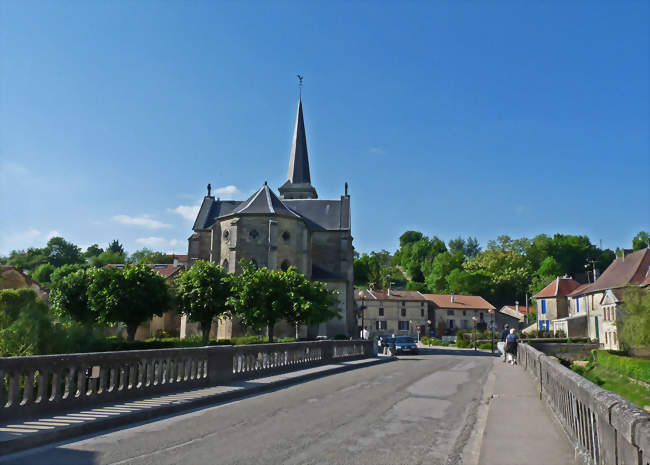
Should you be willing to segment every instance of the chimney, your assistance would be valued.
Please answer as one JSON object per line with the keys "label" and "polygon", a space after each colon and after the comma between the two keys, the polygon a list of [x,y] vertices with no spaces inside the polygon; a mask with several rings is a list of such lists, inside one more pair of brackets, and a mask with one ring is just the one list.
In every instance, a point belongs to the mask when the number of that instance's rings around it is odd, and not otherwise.
{"label": "chimney", "polygon": [[388,296],[391,296],[392,294],[392,289],[389,287],[387,292]]}
{"label": "chimney", "polygon": [[453,304],[456,300],[456,296],[457,295],[453,294],[451,296],[451,301]]}

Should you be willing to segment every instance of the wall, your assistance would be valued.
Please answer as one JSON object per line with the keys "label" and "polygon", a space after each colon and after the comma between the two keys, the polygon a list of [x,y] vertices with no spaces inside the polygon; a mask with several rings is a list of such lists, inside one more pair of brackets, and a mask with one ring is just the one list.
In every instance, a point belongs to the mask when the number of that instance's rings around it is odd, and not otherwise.
{"label": "wall", "polygon": [[[366,300],[365,304],[367,307],[364,314],[364,325],[372,337],[380,335],[389,336],[393,334],[398,335],[409,335],[415,337],[417,336],[416,326],[420,326],[426,329],[422,334],[428,334],[427,326],[428,312],[428,302],[424,299],[421,301],[391,300],[380,301],[378,300]],[[413,321],[408,330],[399,330],[399,321]],[[377,330],[376,321],[386,321],[387,329],[383,330]],[[379,312],[380,307],[384,309],[384,315],[380,317]],[[357,318],[357,326],[361,327],[361,318]],[[361,300],[356,301],[357,306],[362,306]],[[402,308],[405,308],[405,316],[402,316]]]}
{"label": "wall", "polygon": [[541,399],[547,403],[562,425],[570,441],[574,444],[578,461],[585,464],[606,465],[650,465],[650,414],[613,392],[604,390],[527,344],[519,344],[518,363],[535,379]]}

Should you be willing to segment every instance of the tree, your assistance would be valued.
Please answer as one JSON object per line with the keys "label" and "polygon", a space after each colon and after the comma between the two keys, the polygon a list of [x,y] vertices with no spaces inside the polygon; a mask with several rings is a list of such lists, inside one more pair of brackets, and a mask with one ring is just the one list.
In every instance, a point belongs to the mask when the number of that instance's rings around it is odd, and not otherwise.
{"label": "tree", "polygon": [[123,264],[126,262],[125,255],[111,250],[107,250],[94,257],[91,257],[89,261],[91,265],[98,268],[105,266],[109,264]]}
{"label": "tree", "polygon": [[89,325],[96,321],[97,314],[90,310],[88,300],[88,290],[91,272],[87,269],[81,269],[68,274],[58,280],[52,291],[50,300],[56,313],[60,316],[66,317],[85,325]]}
{"label": "tree", "polygon": [[425,281],[428,289],[435,293],[445,293],[449,291],[447,277],[453,270],[461,268],[464,261],[464,257],[462,253],[458,252],[455,253],[445,252],[436,256],[432,263],[431,270]]}
{"label": "tree", "polygon": [[105,251],[97,244],[91,244],[93,245],[89,246],[83,254],[83,256],[86,260],[90,260],[93,257],[95,257],[99,255]]}
{"label": "tree", "polygon": [[621,342],[625,348],[646,348],[650,347],[650,294],[647,290],[636,287],[628,287],[624,292],[623,299],[624,305],[621,318],[617,322],[617,328]]}
{"label": "tree", "polygon": [[88,265],[84,264],[72,264],[68,265],[65,265],[54,270],[50,277],[50,283],[52,288],[56,288],[65,277],[80,270],[88,268]]}
{"label": "tree", "polygon": [[21,356],[48,353],[57,340],[51,337],[52,327],[47,305],[33,289],[21,289],[17,290],[0,290],[0,356]]}
{"label": "tree", "polygon": [[532,295],[536,294],[551,282],[555,278],[563,274],[562,266],[551,256],[547,256],[541,263],[533,278],[529,287],[529,290]]}
{"label": "tree", "polygon": [[198,260],[190,269],[182,273],[175,282],[175,287],[178,309],[181,313],[186,314],[191,321],[198,322],[201,327],[204,346],[208,343],[211,325],[214,319],[227,315],[230,311],[226,304],[228,300],[232,295],[232,277],[220,266],[213,262]]}
{"label": "tree", "polygon": [[119,242],[119,241],[115,239],[111,242],[106,250],[107,251],[114,252],[120,254],[124,256],[125,255],[125,251],[123,247]]}
{"label": "tree", "polygon": [[26,250],[15,250],[11,252],[5,263],[9,266],[13,266],[21,270],[31,271],[40,265],[48,262],[48,251],[44,248],[30,248]]}
{"label": "tree", "polygon": [[317,281],[310,281],[294,267],[290,267],[287,271],[278,271],[280,278],[284,281],[287,291],[288,303],[287,312],[284,317],[288,322],[293,324],[297,327],[304,325],[316,325],[330,320],[333,318],[341,318],[340,313],[333,308],[337,301],[336,297],[338,291],[328,289],[325,283]]}
{"label": "tree", "polygon": [[399,239],[400,243],[400,249],[410,243],[416,242],[424,238],[424,234],[418,231],[412,231],[410,230],[405,232],[401,235]]}
{"label": "tree", "polygon": [[480,252],[481,248],[477,239],[478,238],[469,237],[466,239],[464,239],[460,236],[456,237],[458,238],[452,239],[448,242],[449,250],[452,253],[461,252],[465,257],[469,257],[468,258],[477,256]]}
{"label": "tree", "polygon": [[49,263],[56,267],[59,267],[68,264],[74,264],[83,262],[81,251],[79,247],[67,241],[61,237],[53,237],[48,242],[46,248],[48,252],[48,257]]}
{"label": "tree", "polygon": [[91,311],[95,312],[98,321],[109,324],[122,323],[127,326],[127,340],[133,341],[138,325],[156,315],[160,316],[171,307],[172,299],[167,285],[163,277],[149,267],[142,265],[125,265],[124,269],[110,268],[99,268],[93,271],[88,289],[88,301]]}
{"label": "tree", "polygon": [[143,248],[135,252],[130,256],[129,260],[131,263],[146,264],[169,264],[173,263],[173,258],[169,255],[162,252],[158,252],[147,248]]}
{"label": "tree", "polygon": [[49,287],[52,273],[57,269],[52,265],[48,263],[40,265],[32,272],[31,277],[40,284],[45,287]]}
{"label": "tree", "polygon": [[632,246],[634,251],[639,250],[650,247],[650,234],[645,231],[641,231],[632,239]]}
{"label": "tree", "polygon": [[479,295],[490,300],[493,293],[491,276],[483,270],[479,270],[471,273],[459,268],[453,269],[447,278],[447,287],[450,292],[458,294],[469,295]]}

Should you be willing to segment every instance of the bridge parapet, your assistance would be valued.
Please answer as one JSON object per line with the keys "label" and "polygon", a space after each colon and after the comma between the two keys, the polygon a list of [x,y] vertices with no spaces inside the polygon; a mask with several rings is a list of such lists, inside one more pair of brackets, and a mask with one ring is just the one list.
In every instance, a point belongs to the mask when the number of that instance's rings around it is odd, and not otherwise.
{"label": "bridge parapet", "polygon": [[16,419],[86,408],[109,402],[132,400],[153,395],[223,384],[236,380],[242,380],[296,370],[329,363],[373,356],[372,341],[317,341],[243,346],[210,346],[194,348],[166,349],[0,358],[0,420]]}
{"label": "bridge parapet", "polygon": [[518,363],[534,377],[538,386],[540,399],[546,401],[560,421],[569,438],[576,448],[576,455],[583,463],[599,465],[650,465],[650,414],[617,394],[603,389],[527,344],[519,344]]}

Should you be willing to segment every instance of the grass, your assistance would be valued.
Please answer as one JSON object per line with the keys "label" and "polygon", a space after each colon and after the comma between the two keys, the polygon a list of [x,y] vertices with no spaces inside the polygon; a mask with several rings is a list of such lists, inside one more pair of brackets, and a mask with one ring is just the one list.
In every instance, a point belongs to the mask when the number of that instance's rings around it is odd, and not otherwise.
{"label": "grass", "polygon": [[615,392],[627,399],[643,408],[650,407],[650,389],[640,384],[635,383],[626,375],[610,369],[595,362],[592,358],[586,366],[572,364],[572,370],[604,389]]}

